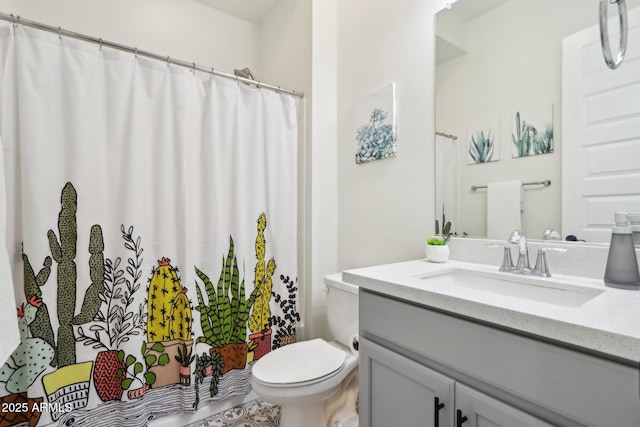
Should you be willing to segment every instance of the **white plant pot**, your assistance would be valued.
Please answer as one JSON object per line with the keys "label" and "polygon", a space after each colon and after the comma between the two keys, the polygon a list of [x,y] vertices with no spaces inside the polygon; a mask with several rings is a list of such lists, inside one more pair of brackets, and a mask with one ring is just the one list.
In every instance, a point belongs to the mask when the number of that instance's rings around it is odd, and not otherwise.
{"label": "white plant pot", "polygon": [[431,262],[442,263],[448,261],[450,252],[448,245],[430,245],[426,244],[426,254],[427,260]]}

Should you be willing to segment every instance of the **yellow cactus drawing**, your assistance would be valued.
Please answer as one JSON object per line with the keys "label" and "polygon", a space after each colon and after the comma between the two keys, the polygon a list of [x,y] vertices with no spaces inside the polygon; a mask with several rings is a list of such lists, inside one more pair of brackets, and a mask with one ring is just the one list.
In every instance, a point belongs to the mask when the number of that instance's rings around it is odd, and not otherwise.
{"label": "yellow cactus drawing", "polygon": [[259,291],[254,304],[252,314],[249,319],[248,324],[250,330],[254,333],[263,332],[269,328],[269,321],[271,314],[269,304],[272,293],[272,277],[276,268],[276,264],[273,257],[266,264],[265,259],[265,248],[266,244],[264,234],[267,224],[266,214],[262,213],[258,218],[257,223],[257,235],[255,243],[255,247],[257,262],[255,269],[255,276],[254,285]]}
{"label": "yellow cactus drawing", "polygon": [[189,302],[186,296],[186,288],[181,287],[177,269],[170,265],[170,259],[163,258],[158,261],[159,266],[154,270],[148,286],[148,299],[147,338],[148,342],[159,342],[180,339],[191,340],[191,310]]}
{"label": "yellow cactus drawing", "polygon": [[171,306],[171,314],[169,324],[170,339],[179,339],[185,341],[191,340],[191,326],[192,322],[191,313],[191,308],[189,300],[186,294],[188,289],[183,287],[180,293],[175,296]]}

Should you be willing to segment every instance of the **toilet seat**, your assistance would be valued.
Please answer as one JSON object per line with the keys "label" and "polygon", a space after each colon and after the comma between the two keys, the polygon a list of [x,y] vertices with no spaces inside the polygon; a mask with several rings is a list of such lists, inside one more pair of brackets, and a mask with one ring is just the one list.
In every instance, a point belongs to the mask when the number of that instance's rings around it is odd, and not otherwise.
{"label": "toilet seat", "polygon": [[262,357],[253,367],[252,372],[255,379],[266,385],[273,387],[283,387],[300,386],[319,382],[338,373],[344,367],[347,353],[321,339],[312,340],[299,342],[282,347]]}

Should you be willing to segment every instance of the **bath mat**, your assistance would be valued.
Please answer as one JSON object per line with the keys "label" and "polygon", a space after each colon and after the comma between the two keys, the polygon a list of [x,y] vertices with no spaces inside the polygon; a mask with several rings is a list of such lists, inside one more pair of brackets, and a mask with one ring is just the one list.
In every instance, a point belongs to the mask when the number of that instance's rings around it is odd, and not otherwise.
{"label": "bath mat", "polygon": [[279,406],[263,401],[260,398],[219,413],[185,427],[279,427],[280,423],[280,410]]}

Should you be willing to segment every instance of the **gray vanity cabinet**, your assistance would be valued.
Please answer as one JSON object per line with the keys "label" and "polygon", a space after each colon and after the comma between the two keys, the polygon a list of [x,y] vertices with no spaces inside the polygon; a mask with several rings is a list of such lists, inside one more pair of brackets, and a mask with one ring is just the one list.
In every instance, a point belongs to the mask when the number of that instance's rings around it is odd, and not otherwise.
{"label": "gray vanity cabinet", "polygon": [[640,427],[640,371],[637,363],[618,361],[553,342],[422,305],[376,293],[360,287],[360,427],[423,427],[427,426],[450,427],[537,427],[550,426],[573,427]]}
{"label": "gray vanity cabinet", "polygon": [[457,382],[455,397],[456,422],[465,427],[554,427],[552,425],[504,403],[485,394]]}
{"label": "gray vanity cabinet", "polygon": [[[453,420],[453,412],[451,406],[454,400],[454,380],[392,351],[365,339],[360,340],[360,373],[361,383],[360,406],[360,425],[376,427],[391,426],[450,426]],[[364,395],[368,396],[365,402]]]}
{"label": "gray vanity cabinet", "polygon": [[363,338],[360,342],[360,369],[361,375],[360,426],[381,427],[395,426],[414,427],[550,427],[553,426],[462,384],[423,365]]}

